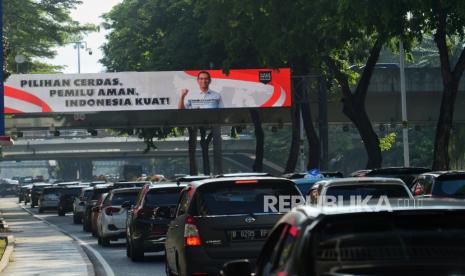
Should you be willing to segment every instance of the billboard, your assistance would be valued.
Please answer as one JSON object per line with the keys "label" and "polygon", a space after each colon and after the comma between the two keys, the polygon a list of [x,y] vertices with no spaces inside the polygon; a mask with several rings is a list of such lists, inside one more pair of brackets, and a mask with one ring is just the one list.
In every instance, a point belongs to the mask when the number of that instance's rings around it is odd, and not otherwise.
{"label": "billboard", "polygon": [[12,75],[5,84],[5,113],[13,114],[28,113],[65,113],[119,111],[165,110],[184,109],[215,108],[234,108],[289,107],[291,103],[290,69],[285,67],[280,69],[255,69],[231,70],[227,76],[221,70],[153,72],[130,72],[83,74],[34,74]]}

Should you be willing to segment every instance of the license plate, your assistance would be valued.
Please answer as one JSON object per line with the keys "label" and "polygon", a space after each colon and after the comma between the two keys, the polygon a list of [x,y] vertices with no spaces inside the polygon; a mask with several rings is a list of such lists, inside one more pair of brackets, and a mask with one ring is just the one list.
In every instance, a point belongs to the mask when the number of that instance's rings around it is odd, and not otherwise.
{"label": "license plate", "polygon": [[234,241],[249,240],[262,240],[267,238],[269,230],[265,229],[256,229],[254,230],[238,230],[228,231],[228,233],[230,240]]}

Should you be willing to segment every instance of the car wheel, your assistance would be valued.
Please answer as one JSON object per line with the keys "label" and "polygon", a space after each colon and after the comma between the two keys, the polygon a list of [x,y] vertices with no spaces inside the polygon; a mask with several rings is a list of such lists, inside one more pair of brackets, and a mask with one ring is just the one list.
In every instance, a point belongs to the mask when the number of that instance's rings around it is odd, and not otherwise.
{"label": "car wheel", "polygon": [[74,214],[73,215],[73,223],[76,224],[80,224],[81,222],[81,218]]}
{"label": "car wheel", "polygon": [[126,255],[129,259],[131,257],[130,250],[130,244],[128,239],[126,239]]}
{"label": "car wheel", "polygon": [[168,258],[167,253],[165,248],[165,271],[167,276],[175,276],[175,275],[171,270],[168,264]]}
{"label": "car wheel", "polygon": [[139,262],[143,260],[144,258],[144,252],[142,246],[137,246],[135,242],[133,241],[132,240],[130,248],[131,252],[130,251],[131,259],[134,262]]}
{"label": "car wheel", "polygon": [[99,237],[99,238],[101,241],[101,245],[104,247],[106,247],[110,245],[110,240],[109,238]]}
{"label": "car wheel", "polygon": [[91,230],[90,227],[87,222],[85,218],[83,221],[83,231],[88,232],[92,231]]}

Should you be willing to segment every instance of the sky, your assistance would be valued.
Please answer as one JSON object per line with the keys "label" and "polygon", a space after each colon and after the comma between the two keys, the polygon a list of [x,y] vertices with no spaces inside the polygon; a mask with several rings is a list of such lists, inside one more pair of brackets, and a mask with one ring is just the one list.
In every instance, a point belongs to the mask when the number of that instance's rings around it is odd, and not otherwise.
{"label": "sky", "polygon": [[[109,32],[101,27],[99,32],[94,32],[87,35],[82,39],[87,43],[87,47],[92,50],[92,55],[89,55],[88,52],[81,50],[80,52],[81,73],[95,73],[104,72],[105,68],[97,61],[102,58],[103,54],[100,48],[105,42],[105,35]],[[122,2],[124,0],[81,0],[82,4],[78,6],[75,10],[72,10],[71,15],[73,19],[82,23],[92,23],[98,25],[103,22],[101,15],[111,10],[112,7],[117,4]],[[56,47],[57,55],[53,60],[45,59],[46,62],[57,65],[62,65],[66,66],[63,72],[66,73],[78,73],[78,54],[72,43],[63,47]]]}

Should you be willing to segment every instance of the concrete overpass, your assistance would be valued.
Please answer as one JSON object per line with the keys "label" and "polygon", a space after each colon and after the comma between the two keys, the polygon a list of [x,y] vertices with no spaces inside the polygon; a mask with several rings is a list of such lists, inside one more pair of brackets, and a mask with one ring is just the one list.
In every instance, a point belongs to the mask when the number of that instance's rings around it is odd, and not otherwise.
{"label": "concrete overpass", "polygon": [[[106,112],[92,112],[76,114],[71,113],[55,114],[31,114],[13,115],[6,117],[6,129],[26,130],[37,129],[94,128],[98,129],[107,128],[144,128],[157,126],[228,125],[238,125],[251,123],[250,112],[246,109],[222,109],[220,110],[178,110],[156,111]],[[406,68],[406,82],[408,113],[409,122],[413,124],[426,124],[435,122],[438,116],[442,94],[442,80],[439,68],[428,69],[418,68]],[[401,122],[401,110],[399,80],[399,70],[393,69],[376,69],[370,85],[366,105],[368,114],[373,122]],[[290,123],[290,110],[286,108],[263,108],[259,110],[263,123]],[[330,123],[345,123],[350,121],[343,114],[339,96],[334,96],[328,100],[328,119]],[[317,121],[318,107],[317,91],[310,91],[310,102],[315,121]],[[462,78],[456,103],[457,107],[465,105],[465,80]],[[456,108],[454,121],[460,123],[465,122],[465,108]]]}
{"label": "concrete overpass", "polygon": [[[20,140],[16,141],[14,146],[2,148],[3,161],[40,160],[74,159],[89,158],[95,160],[135,158],[146,158],[168,156],[187,156],[188,146],[188,141],[186,137],[176,138],[171,138],[164,140],[157,140],[154,142],[157,147],[157,149],[144,153],[146,146],[143,140],[130,137],[106,137],[102,138],[67,138]],[[246,154],[254,153],[255,149],[255,141],[252,136],[235,139],[226,136],[222,136],[222,149],[224,154],[248,153]],[[197,150],[200,154],[200,146],[198,143]]]}
{"label": "concrete overpass", "polygon": [[[129,137],[115,137],[93,138],[66,138],[44,139],[23,139],[16,141],[14,146],[2,148],[3,161],[59,160],[62,159],[68,159],[81,160],[90,159],[95,161],[100,160],[122,160],[130,158],[155,158],[178,157],[187,157],[188,153],[188,143],[185,137],[155,141],[157,149],[144,153],[145,143],[140,139]],[[222,157],[223,163],[229,167],[235,168],[235,171],[251,171],[253,163],[255,159],[255,139],[250,136],[242,136],[238,139],[233,139],[228,136],[222,136]],[[4,162],[0,162],[0,168],[5,169],[36,168],[40,168],[49,167],[43,164],[26,164],[22,162],[16,163]],[[264,171],[271,173],[275,175],[280,175],[285,169],[265,159],[263,163]],[[197,146],[197,158],[202,157],[199,143]]]}

